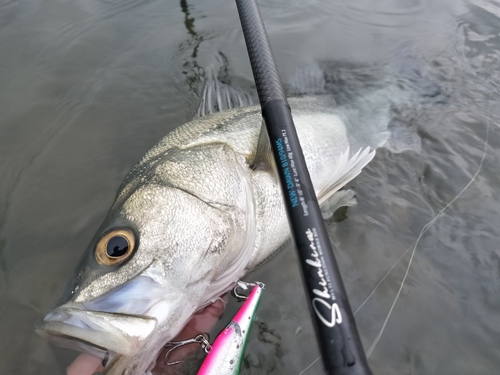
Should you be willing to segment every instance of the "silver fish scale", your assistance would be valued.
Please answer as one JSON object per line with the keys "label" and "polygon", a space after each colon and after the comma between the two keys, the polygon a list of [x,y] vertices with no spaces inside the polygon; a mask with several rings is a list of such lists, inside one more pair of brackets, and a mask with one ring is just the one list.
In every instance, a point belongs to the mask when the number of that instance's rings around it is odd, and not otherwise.
{"label": "silver fish scale", "polygon": [[[145,155],[136,168],[150,159],[170,149],[175,148],[185,149],[198,145],[206,145],[212,143],[225,143],[232,147],[235,151],[247,157],[254,157],[261,123],[260,109],[254,106],[230,110],[194,120],[176,129],[164,138],[153,148]],[[130,172],[133,174],[134,170]]]}
{"label": "silver fish scale", "polygon": [[[180,331],[195,311],[206,305],[231,288],[235,281],[277,252],[290,237],[279,184],[270,155],[259,155],[257,167],[253,169],[262,122],[258,106],[227,111],[195,120],[180,127],[165,137],[142,158],[124,180],[112,208],[88,249],[79,272],[79,278],[68,303],[59,307],[58,312],[92,305],[93,311],[124,314],[131,308],[133,314],[153,317],[159,323],[146,339],[131,346],[136,354],[118,354],[104,371],[105,375],[144,375],[160,348]],[[343,176],[338,161],[349,145],[362,143],[349,132],[349,116],[356,111],[352,107],[346,112],[334,107],[331,100],[319,98],[290,99],[297,131],[316,192],[321,197]],[[93,256],[95,242],[104,234],[115,227],[130,227],[137,235],[138,246],[130,260],[116,267],[97,266]],[[85,340],[101,348],[116,347],[117,337],[106,330],[94,335],[85,335]],[[68,324],[63,323],[66,337],[71,336]],[[82,334],[75,327],[74,337],[81,340]],[[128,328],[120,326],[120,332],[126,332]],[[52,330],[57,322],[50,321]],[[138,299],[144,306],[133,303]],[[111,297],[113,304],[105,305]],[[136,332],[132,325],[128,331]]]}
{"label": "silver fish scale", "polygon": [[237,154],[225,144],[212,144],[205,147],[197,146],[176,154],[157,167],[156,173],[161,178],[161,182],[168,183],[197,197],[208,204],[227,207],[227,209],[236,209],[245,210],[244,189],[236,163],[244,163],[245,159]]}
{"label": "silver fish scale", "polygon": [[[133,259],[117,270],[89,283],[89,288],[82,288],[77,299],[81,301],[93,298],[121,284],[139,273],[155,260],[161,260],[173,285],[184,285],[193,269],[204,275],[222,273],[238,255],[245,235],[246,199],[241,171],[246,172],[252,184],[256,214],[255,221],[257,228],[255,247],[252,259],[245,269],[253,269],[270,256],[288,239],[289,233],[278,183],[275,176],[269,174],[269,170],[253,171],[249,168],[255,158],[255,152],[262,121],[258,107],[249,107],[219,113],[209,117],[195,120],[175,130],[151,149],[126,178],[114,206],[113,215],[119,222],[123,218],[134,224],[140,234],[140,245]],[[302,146],[306,153],[306,159],[316,190],[320,191],[329,184],[328,174],[325,174],[325,160],[335,161],[348,144],[345,127],[338,117],[331,113],[318,113],[313,106],[303,107],[299,105],[294,108],[294,116]],[[207,265],[206,253],[220,254]],[[310,98],[305,103],[311,104]]]}

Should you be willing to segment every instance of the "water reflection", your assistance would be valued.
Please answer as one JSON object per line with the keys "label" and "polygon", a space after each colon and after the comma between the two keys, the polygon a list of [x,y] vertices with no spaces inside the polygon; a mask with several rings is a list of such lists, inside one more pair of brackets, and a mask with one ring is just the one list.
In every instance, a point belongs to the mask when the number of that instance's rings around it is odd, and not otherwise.
{"label": "water reflection", "polygon": [[189,11],[190,7],[186,0],[181,0],[180,3],[181,9],[184,14],[184,24],[187,31],[191,38],[188,42],[183,42],[179,47],[181,52],[182,51],[193,48],[190,57],[191,58],[183,59],[182,66],[182,72],[186,78],[186,82],[190,88],[191,92],[198,96],[200,84],[205,79],[205,70],[198,63],[197,59],[199,46],[204,40],[204,36],[198,34],[195,30],[195,18],[191,16]]}

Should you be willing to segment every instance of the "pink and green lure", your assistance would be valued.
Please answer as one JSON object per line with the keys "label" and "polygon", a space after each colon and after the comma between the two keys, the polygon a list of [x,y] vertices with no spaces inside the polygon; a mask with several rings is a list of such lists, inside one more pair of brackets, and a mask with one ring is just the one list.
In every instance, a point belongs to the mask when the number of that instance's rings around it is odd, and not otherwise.
{"label": "pink and green lure", "polygon": [[255,285],[244,303],[232,320],[218,336],[214,342],[211,349],[198,372],[197,375],[235,375],[239,374],[245,346],[253,319],[260,300],[262,289],[259,285]]}

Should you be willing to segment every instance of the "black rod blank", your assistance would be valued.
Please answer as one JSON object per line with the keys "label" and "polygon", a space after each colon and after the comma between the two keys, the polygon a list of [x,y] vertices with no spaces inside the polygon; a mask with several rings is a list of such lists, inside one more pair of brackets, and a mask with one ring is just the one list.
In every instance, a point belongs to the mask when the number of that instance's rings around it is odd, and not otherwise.
{"label": "black rod blank", "polygon": [[369,369],[338,267],[317,200],[291,115],[291,111],[283,89],[259,9],[255,0],[236,0],[238,10],[263,114],[277,167],[292,234],[297,250],[310,311],[326,374],[337,375],[371,375]]}

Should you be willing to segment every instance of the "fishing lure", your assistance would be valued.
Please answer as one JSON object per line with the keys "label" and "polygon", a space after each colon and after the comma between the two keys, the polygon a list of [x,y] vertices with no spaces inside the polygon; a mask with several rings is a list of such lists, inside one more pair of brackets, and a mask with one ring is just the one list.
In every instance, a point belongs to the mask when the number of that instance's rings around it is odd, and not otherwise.
{"label": "fishing lure", "polygon": [[[245,346],[254,317],[260,300],[261,294],[264,284],[258,282],[250,285],[255,285],[244,303],[237,313],[223,331],[218,335],[197,374],[198,375],[235,375],[239,374],[241,363],[243,357]],[[237,297],[241,297],[236,292],[236,287],[234,293]]]}
{"label": "fishing lure", "polygon": [[[165,363],[169,366],[178,364],[184,361],[170,361],[170,354],[175,350],[185,345],[194,344],[200,344],[204,351],[208,354],[198,372],[197,375],[235,375],[239,374],[240,367],[244,352],[245,346],[249,333],[260,299],[261,293],[265,286],[262,282],[248,283],[240,281],[233,291],[233,293],[239,300],[246,300],[231,321],[217,337],[212,345],[209,343],[207,334],[200,334],[193,338],[183,341],[169,342],[165,347],[171,347],[166,353],[164,359]],[[242,295],[238,293],[238,288],[247,289],[253,287],[248,296]]]}

